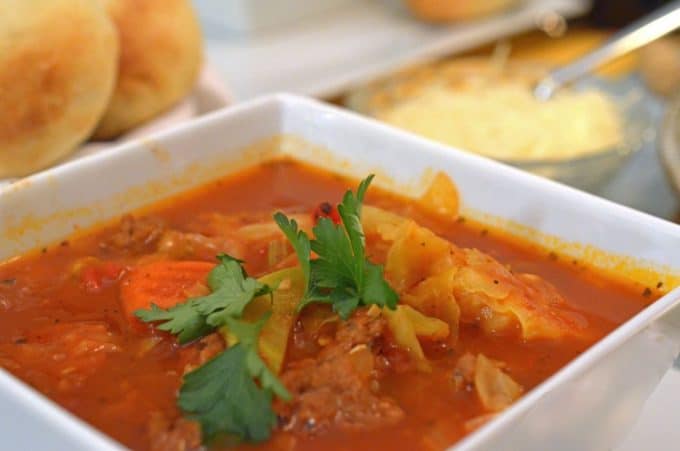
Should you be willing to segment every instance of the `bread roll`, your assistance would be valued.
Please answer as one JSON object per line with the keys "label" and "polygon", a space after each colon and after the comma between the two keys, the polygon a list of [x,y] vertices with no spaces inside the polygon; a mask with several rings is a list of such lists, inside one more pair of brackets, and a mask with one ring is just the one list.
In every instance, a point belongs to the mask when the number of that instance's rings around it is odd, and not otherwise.
{"label": "bread roll", "polygon": [[680,36],[670,36],[651,43],[645,47],[640,52],[640,72],[644,80],[651,90],[660,95],[665,96],[670,96],[680,91]]}
{"label": "bread roll", "polygon": [[114,28],[101,5],[91,0],[21,0],[0,2],[0,177],[22,176],[45,167],[66,156],[90,135],[106,107],[113,89],[118,59],[118,44]]}
{"label": "bread roll", "polygon": [[420,19],[430,22],[448,22],[480,18],[489,15],[505,10],[518,3],[518,0],[407,0],[407,3],[413,14]]}
{"label": "bread roll", "polygon": [[96,139],[111,139],[168,109],[189,93],[195,82],[201,65],[202,55],[201,34],[197,20],[189,0],[101,0],[104,4],[118,30],[121,51],[117,84],[111,102],[94,135]]}

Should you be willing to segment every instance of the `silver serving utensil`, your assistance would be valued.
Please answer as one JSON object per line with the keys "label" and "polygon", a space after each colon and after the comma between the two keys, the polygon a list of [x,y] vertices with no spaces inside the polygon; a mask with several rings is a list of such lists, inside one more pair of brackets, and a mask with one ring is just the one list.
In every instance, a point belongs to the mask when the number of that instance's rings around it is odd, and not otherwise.
{"label": "silver serving utensil", "polygon": [[553,70],[543,79],[538,82],[534,89],[534,96],[541,100],[549,100],[558,89],[582,77],[601,65],[643,46],[671,32],[680,27],[680,0],[676,0],[627,26],[619,31],[600,47],[571,63]]}

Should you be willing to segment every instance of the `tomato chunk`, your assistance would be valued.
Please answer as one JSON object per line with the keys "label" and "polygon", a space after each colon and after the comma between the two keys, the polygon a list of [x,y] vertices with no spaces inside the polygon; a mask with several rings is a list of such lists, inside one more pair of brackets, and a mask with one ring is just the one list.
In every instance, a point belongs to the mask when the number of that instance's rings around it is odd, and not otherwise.
{"label": "tomato chunk", "polygon": [[317,222],[320,218],[325,217],[329,218],[336,224],[341,224],[342,220],[337,208],[331,204],[327,202],[323,202],[315,209],[314,214],[314,221]]}
{"label": "tomato chunk", "polygon": [[91,265],[84,268],[81,272],[81,280],[86,291],[90,293],[95,293],[100,291],[106,286],[118,280],[121,276],[125,268],[121,264],[114,262],[103,262],[97,264]]}

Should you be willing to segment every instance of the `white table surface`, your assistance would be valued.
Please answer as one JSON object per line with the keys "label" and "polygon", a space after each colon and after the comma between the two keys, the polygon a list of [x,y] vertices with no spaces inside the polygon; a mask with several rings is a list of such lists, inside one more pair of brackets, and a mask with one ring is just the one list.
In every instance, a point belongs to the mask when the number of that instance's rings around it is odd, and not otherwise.
{"label": "white table surface", "polygon": [[200,5],[208,56],[229,86],[236,100],[245,100],[261,94],[282,91],[314,96],[326,96],[336,94],[353,85],[404,66],[442,55],[463,51],[508,35],[535,28],[537,21],[548,12],[558,12],[568,18],[586,12],[588,0],[524,0],[523,6],[493,18],[454,26],[433,26],[414,20],[406,11],[401,0],[353,0],[315,17],[248,34],[235,34],[226,30],[219,16],[219,5],[213,6],[214,14],[210,12],[211,5],[225,0],[202,0]]}
{"label": "white table surface", "polygon": [[674,451],[680,449],[680,424],[678,420],[678,406],[680,406],[680,371],[676,368],[667,373],[656,390],[648,400],[638,421],[626,439],[614,451]]}

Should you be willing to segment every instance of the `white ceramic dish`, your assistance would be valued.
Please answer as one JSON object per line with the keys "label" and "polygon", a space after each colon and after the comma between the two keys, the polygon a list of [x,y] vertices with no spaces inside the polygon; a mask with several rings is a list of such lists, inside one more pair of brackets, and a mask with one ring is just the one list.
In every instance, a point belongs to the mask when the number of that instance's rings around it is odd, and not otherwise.
{"label": "white ceramic dish", "polygon": [[[464,203],[463,215],[483,218],[484,214],[525,225],[542,233],[525,232],[535,236],[550,235],[596,247],[610,253],[633,257],[638,264],[680,276],[680,254],[669,251],[680,249],[680,227],[480,157],[447,148],[350,113],[306,99],[285,95],[260,99],[218,112],[145,140],[123,145],[113,151],[75,161],[0,189],[0,260],[60,239],[80,227],[86,227],[277,154],[285,154],[358,177],[375,170],[382,185],[413,195],[424,186],[423,175],[434,169],[445,171],[457,182]],[[629,431],[644,402],[669,367],[680,348],[680,322],[674,309],[680,302],[680,289],[676,289],[644,310],[528,394],[500,416],[456,445],[458,450],[609,450]],[[35,393],[20,382],[0,370],[0,430],[4,447],[15,449],[115,449],[116,445]],[[274,150],[247,146],[279,133],[286,136]],[[589,249],[573,247],[572,256]],[[598,262],[606,266],[609,258]]]}
{"label": "white ceramic dish", "polygon": [[[257,31],[245,36],[236,35],[205,17],[211,13],[202,2],[197,4],[206,38],[206,51],[218,71],[232,90],[235,100],[241,101],[272,92],[285,91],[318,97],[338,95],[348,88],[390,73],[402,67],[473,48],[506,36],[535,28],[548,13],[556,13],[570,18],[584,13],[588,10],[589,0],[525,0],[521,6],[495,16],[475,21],[444,26],[436,26],[418,21],[407,12],[401,0],[351,0],[325,13],[275,28]],[[237,1],[222,0],[223,4]],[[211,3],[219,0],[203,0]]]}

